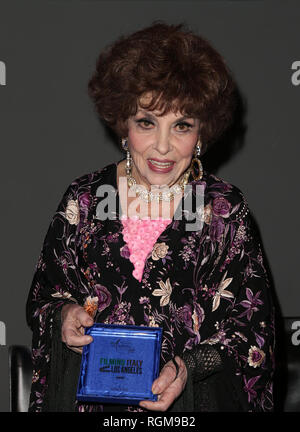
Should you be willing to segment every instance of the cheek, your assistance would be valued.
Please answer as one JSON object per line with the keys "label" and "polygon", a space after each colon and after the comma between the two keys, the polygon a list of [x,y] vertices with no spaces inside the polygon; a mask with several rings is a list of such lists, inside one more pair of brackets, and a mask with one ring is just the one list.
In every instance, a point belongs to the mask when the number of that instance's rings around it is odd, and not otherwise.
{"label": "cheek", "polygon": [[139,135],[139,134],[129,131],[128,136],[130,147],[131,152],[140,153],[142,153],[147,150],[148,146],[147,137]]}
{"label": "cheek", "polygon": [[197,140],[193,139],[189,139],[184,142],[182,142],[180,146],[177,147],[177,150],[181,157],[184,158],[188,158],[193,156],[194,150]]}

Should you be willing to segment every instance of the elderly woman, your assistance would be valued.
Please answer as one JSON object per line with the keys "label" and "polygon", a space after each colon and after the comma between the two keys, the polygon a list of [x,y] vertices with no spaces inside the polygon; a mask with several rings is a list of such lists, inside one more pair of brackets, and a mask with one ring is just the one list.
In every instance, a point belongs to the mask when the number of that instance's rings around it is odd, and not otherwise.
{"label": "elderly woman", "polygon": [[[273,411],[272,383],[274,368],[274,310],[261,246],[243,193],[235,186],[203,170],[200,157],[223,133],[232,123],[235,106],[235,85],[224,60],[207,41],[179,25],[169,25],[158,22],[127,37],[122,37],[100,54],[96,68],[88,87],[99,117],[115,131],[126,153],[126,157],[103,168],[75,179],[66,190],[50,224],[37,265],[27,303],[27,320],[33,331],[32,354],[34,368],[29,411],[118,411],[122,410],[191,411]],[[84,333],[85,327],[91,326],[95,321],[103,323],[143,325],[161,327],[163,331],[159,377],[153,382],[152,391],[159,396],[157,402],[141,401],[139,406],[85,403],[75,400],[82,347],[92,342],[92,338]],[[103,192],[106,186],[114,190],[115,207]],[[188,219],[200,221],[200,225],[188,225]],[[108,202],[110,210],[104,214],[104,204]]]}

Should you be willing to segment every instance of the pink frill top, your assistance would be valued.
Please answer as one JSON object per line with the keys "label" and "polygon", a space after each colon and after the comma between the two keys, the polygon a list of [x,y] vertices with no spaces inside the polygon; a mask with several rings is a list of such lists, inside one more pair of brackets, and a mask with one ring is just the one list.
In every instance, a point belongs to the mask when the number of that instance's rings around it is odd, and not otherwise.
{"label": "pink frill top", "polygon": [[122,214],[121,219],[123,225],[123,229],[122,231],[124,240],[127,244],[130,254],[129,260],[133,263],[135,269],[132,273],[135,278],[141,282],[145,263],[147,256],[152,249],[156,241],[160,235],[170,223],[173,219],[165,219],[161,218],[155,219],[151,219],[147,217],[141,219],[136,216],[128,217]]}

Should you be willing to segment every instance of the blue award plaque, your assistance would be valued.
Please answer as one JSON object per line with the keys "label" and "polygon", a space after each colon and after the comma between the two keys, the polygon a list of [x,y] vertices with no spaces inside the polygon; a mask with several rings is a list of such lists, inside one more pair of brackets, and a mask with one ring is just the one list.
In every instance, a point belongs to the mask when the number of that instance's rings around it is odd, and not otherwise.
{"label": "blue award plaque", "polygon": [[106,403],[118,403],[132,405],[136,405],[143,400],[157,401],[157,395],[153,395],[151,389],[153,381],[158,377],[160,360],[162,328],[126,325],[119,325],[95,323],[92,327],[86,329],[86,334],[93,336],[93,342],[83,347],[80,373],[77,391],[77,400]]}

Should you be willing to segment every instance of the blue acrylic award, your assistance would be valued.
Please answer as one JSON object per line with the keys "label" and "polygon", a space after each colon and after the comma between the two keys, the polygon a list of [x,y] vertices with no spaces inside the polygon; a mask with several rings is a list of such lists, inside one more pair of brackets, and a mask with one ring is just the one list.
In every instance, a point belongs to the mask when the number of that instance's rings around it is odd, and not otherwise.
{"label": "blue acrylic award", "polygon": [[143,400],[157,401],[157,395],[153,395],[151,389],[153,381],[158,377],[160,360],[162,328],[141,326],[106,324],[97,323],[86,329],[86,334],[93,336],[93,342],[83,347],[80,373],[77,391],[77,400],[82,401],[136,405]]}

